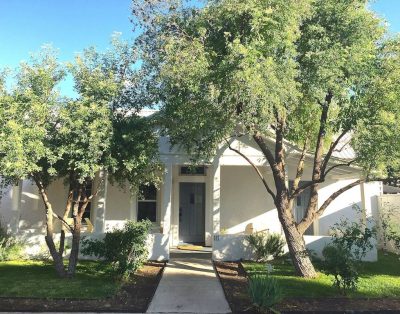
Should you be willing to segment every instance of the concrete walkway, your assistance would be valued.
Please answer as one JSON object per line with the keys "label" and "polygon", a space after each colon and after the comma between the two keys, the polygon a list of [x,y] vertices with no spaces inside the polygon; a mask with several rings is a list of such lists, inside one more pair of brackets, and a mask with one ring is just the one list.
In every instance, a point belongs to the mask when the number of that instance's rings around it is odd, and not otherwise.
{"label": "concrete walkway", "polygon": [[154,297],[148,309],[147,313],[232,313],[227,302],[221,285],[214,271],[210,254],[200,253],[193,254],[182,253],[171,254],[171,259],[167,265]]}

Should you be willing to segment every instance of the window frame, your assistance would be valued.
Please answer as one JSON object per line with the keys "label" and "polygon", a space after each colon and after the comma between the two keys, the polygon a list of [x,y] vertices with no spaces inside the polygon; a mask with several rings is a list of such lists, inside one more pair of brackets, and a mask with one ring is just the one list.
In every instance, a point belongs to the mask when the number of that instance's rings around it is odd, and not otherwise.
{"label": "window frame", "polygon": [[[139,195],[137,195],[136,200],[136,221],[140,221],[139,218],[139,204],[142,203],[154,203],[155,205],[155,220],[153,221],[149,219],[152,223],[157,223],[158,219],[158,189],[153,185],[155,189],[155,199],[140,199]],[[139,189],[140,191],[140,188]]]}
{"label": "window frame", "polygon": [[[93,199],[90,199],[85,209],[85,211],[82,216],[81,224],[83,225],[87,225],[87,223],[85,219],[88,218],[93,225],[92,219],[93,211],[92,204]],[[70,214],[70,218],[73,218],[73,209],[75,202],[76,197],[77,199],[77,193],[75,190],[73,193],[73,202],[71,206]],[[86,196],[88,197],[91,195],[93,187],[93,180],[92,180],[88,182],[86,187],[86,191],[90,191],[90,194]],[[79,202],[78,211],[79,211],[84,202],[82,199]],[[85,217],[85,215],[88,211],[89,215],[89,217]]]}
{"label": "window frame", "polygon": [[198,169],[203,169],[203,173],[199,173],[195,172],[191,173],[190,172],[186,173],[181,170],[184,169],[190,169],[191,166],[186,166],[184,165],[179,167],[179,175],[182,176],[207,176],[207,167],[203,165],[204,166],[193,166],[193,168]]}
{"label": "window frame", "polygon": [[[293,208],[292,209],[293,214],[294,218],[297,223],[299,222],[299,219],[297,219],[299,214],[298,209],[299,211],[299,206],[303,210],[305,210],[303,202],[304,200],[303,195],[304,197],[304,193],[309,194],[310,192],[310,187],[307,188],[307,189],[303,191],[300,195],[296,196]],[[305,235],[315,236],[316,234],[316,226],[318,222],[317,218],[307,229],[304,234]],[[310,181],[300,181],[299,186],[301,188],[302,184],[306,184]],[[289,187],[290,189],[293,185],[293,180],[289,180]],[[302,219],[301,217],[300,220]],[[310,234],[307,233],[312,233]]]}

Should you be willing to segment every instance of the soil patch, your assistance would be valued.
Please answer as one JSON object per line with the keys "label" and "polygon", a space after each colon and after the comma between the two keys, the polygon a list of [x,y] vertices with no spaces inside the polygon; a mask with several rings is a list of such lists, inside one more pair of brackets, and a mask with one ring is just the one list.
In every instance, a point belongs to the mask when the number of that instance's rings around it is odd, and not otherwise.
{"label": "soil patch", "polygon": [[[325,298],[321,299],[313,298],[294,298],[286,299],[276,306],[276,310],[280,311],[282,314],[287,313],[400,313],[400,299],[376,298],[372,299],[360,298],[348,298],[338,297],[336,298]],[[227,299],[233,313],[261,313],[252,307],[251,301],[248,295],[248,288],[246,274],[241,264],[237,262],[214,262],[215,266]]]}
{"label": "soil patch", "polygon": [[0,311],[13,312],[11,311],[21,312],[26,311],[55,312],[59,311],[64,312],[131,312],[142,313],[146,311],[153,297],[165,267],[165,263],[155,262],[147,262],[141,270],[136,273],[132,281],[124,285],[114,297],[102,299],[53,299],[31,298],[12,298],[0,297]]}

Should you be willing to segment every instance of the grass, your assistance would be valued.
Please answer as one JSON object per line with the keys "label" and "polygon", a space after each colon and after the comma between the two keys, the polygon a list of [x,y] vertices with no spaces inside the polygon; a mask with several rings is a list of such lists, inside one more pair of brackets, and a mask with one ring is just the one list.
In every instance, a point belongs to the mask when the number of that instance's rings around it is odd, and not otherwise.
{"label": "grass", "polygon": [[64,279],[58,278],[52,264],[36,261],[8,261],[6,262],[0,262],[0,297],[19,297],[42,298],[73,298],[94,299],[108,297],[114,295],[118,290],[121,285],[107,274],[98,262],[82,261],[78,264],[77,272],[74,278],[70,279]]}
{"label": "grass", "polygon": [[[385,255],[380,251],[378,257],[378,262],[364,262],[360,270],[358,287],[357,291],[349,293],[349,297],[361,297],[376,298],[385,297],[400,298],[400,261],[398,256],[394,254]],[[315,279],[307,279],[294,276],[294,268],[290,263],[275,262],[273,275],[277,278],[285,293],[285,297],[308,297],[312,298],[329,297],[335,297],[339,295],[337,289],[332,286],[332,276],[325,275],[321,271],[321,267],[316,266],[319,276]],[[247,272],[265,272],[265,264],[250,262],[246,262],[242,264]]]}

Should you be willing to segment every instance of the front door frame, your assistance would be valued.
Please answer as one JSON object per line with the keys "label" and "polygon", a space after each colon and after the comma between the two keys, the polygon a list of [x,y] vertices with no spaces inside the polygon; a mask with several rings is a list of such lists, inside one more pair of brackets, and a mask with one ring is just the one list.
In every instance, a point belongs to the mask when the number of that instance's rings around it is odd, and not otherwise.
{"label": "front door frame", "polygon": [[174,165],[172,173],[173,173],[172,205],[171,237],[170,246],[175,248],[179,243],[179,202],[180,198],[179,187],[180,183],[205,183],[205,242],[206,246],[212,246],[212,241],[213,230],[212,219],[213,198],[212,188],[213,176],[212,165],[206,165],[206,175],[180,175],[180,167],[185,165],[183,164],[181,165]]}
{"label": "front door frame", "polygon": [[[206,183],[192,182],[180,182],[179,185],[179,227],[179,241],[185,243],[190,243],[205,244],[205,218],[206,196]],[[199,217],[200,214],[201,219],[198,221],[192,221],[193,218]],[[189,193],[184,198],[182,192],[185,190]],[[194,191],[193,200],[189,197]],[[184,230],[186,228],[186,235],[181,234]],[[196,234],[192,234],[194,230]],[[201,205],[201,208],[196,206]]]}

